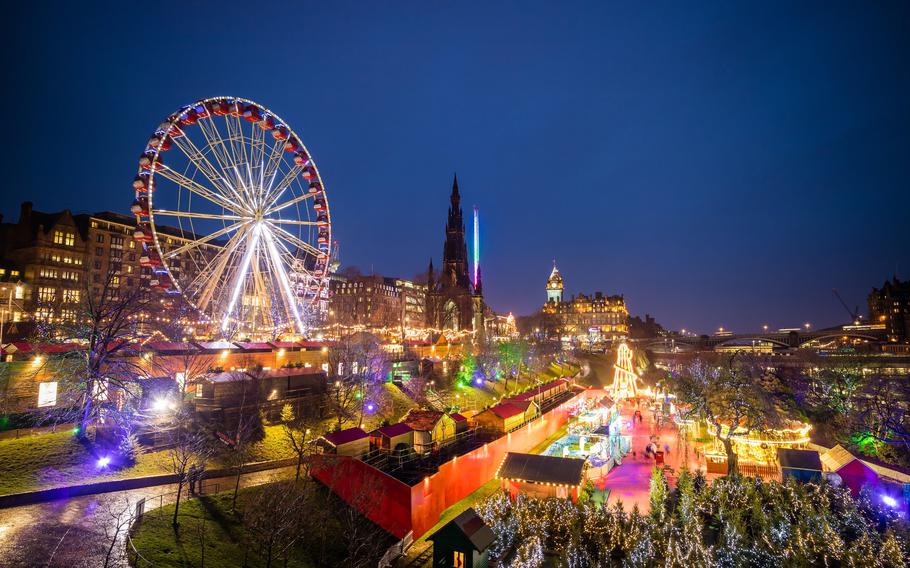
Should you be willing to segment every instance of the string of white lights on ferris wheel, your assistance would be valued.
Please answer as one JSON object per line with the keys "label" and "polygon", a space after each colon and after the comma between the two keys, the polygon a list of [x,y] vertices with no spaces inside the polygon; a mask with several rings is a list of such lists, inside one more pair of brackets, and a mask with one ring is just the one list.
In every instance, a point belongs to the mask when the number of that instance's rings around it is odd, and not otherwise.
{"label": "string of white lights on ferris wheel", "polygon": [[[152,286],[169,294],[180,294],[207,319],[220,322],[222,333],[228,336],[233,326],[246,331],[272,332],[294,326],[301,334],[306,331],[301,310],[325,297],[331,242],[330,212],[322,178],[308,150],[287,123],[271,111],[252,101],[227,96],[200,100],[169,116],[152,134],[139,161],[139,171],[132,184],[136,195],[131,209],[138,219],[134,236],[143,246],[140,264],[153,270]],[[179,235],[158,224],[156,218],[175,219]],[[164,164],[163,153],[175,147],[178,160]],[[181,242],[174,248],[163,247],[175,237]],[[187,275],[187,258],[196,266]],[[201,134],[200,144],[194,142],[192,132]],[[179,157],[186,162],[181,172]],[[270,132],[273,142],[265,140]]]}

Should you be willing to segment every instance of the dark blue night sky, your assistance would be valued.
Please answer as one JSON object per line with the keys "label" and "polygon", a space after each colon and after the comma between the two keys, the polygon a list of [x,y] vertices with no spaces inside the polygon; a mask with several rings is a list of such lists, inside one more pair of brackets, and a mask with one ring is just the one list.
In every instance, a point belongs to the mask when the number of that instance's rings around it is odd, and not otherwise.
{"label": "dark blue night sky", "polygon": [[481,207],[483,275],[488,302],[497,310],[530,313],[543,302],[545,281],[555,257],[571,292],[624,293],[633,314],[651,313],[667,326],[709,331],[721,325],[737,329],[839,323],[847,316],[830,291],[836,286],[851,305],[864,303],[869,289],[894,273],[910,278],[910,4],[903,2],[706,4],[695,10],[692,3],[528,3],[254,2],[238,3],[169,3],[19,2],[6,6],[3,21],[3,215],[13,221],[24,198],[41,210],[128,210],[137,158],[150,132],[167,114],[198,98],[226,94],[252,98],[282,114],[310,147],[325,178],[344,264],[410,278],[441,256],[446,206],[453,172],[457,171],[464,203]]}

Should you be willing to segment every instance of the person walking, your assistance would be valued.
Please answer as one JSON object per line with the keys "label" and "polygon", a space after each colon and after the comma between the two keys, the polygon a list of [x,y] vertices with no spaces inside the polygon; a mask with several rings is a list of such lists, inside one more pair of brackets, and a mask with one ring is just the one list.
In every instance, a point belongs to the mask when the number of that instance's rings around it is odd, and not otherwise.
{"label": "person walking", "polygon": [[189,484],[189,489],[190,495],[195,495],[196,491],[196,465],[194,464],[190,466],[188,471],[187,476]]}

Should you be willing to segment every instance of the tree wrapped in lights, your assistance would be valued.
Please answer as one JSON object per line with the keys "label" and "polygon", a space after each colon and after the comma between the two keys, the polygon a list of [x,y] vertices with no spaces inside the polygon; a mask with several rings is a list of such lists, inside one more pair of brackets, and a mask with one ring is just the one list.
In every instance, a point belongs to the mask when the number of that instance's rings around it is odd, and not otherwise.
{"label": "tree wrapped in lights", "polygon": [[[539,547],[564,559],[565,564],[573,568],[603,566],[662,566],[667,568],[756,566],[772,568],[783,566],[867,566],[888,567],[905,566],[910,561],[905,538],[910,531],[906,522],[889,514],[868,499],[858,503],[847,490],[826,485],[800,484],[790,479],[783,483],[743,477],[726,477],[707,485],[698,477],[682,471],[676,489],[668,491],[659,472],[654,475],[654,504],[662,504],[665,513],[641,515],[636,507],[628,514],[619,503],[609,508],[557,499],[539,500],[521,496],[513,502],[504,493],[490,498],[478,510],[497,536],[494,557],[505,565],[537,566]],[[514,555],[508,559],[500,556],[510,549]]]}

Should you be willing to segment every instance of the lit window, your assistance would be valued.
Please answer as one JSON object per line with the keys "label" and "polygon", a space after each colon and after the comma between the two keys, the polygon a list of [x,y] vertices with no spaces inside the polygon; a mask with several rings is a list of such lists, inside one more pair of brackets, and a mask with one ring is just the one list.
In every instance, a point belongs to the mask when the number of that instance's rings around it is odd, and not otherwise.
{"label": "lit window", "polygon": [[39,287],[39,292],[38,297],[40,302],[52,302],[56,300],[56,289],[51,287]]}
{"label": "lit window", "polygon": [[39,307],[35,312],[35,319],[38,321],[50,321],[53,317],[53,310],[49,308],[45,307]]}
{"label": "lit window", "polygon": [[75,244],[75,234],[73,233],[67,233],[65,239],[65,245],[68,246],[74,246]]}
{"label": "lit window", "polygon": [[63,321],[72,322],[76,320],[76,310],[69,308],[71,309],[61,309],[61,318]]}
{"label": "lit window", "polygon": [[80,290],[70,290],[66,289],[68,290],[63,290],[63,302],[68,303],[74,303],[79,302],[80,298]]}
{"label": "lit window", "polygon": [[53,240],[54,244],[63,244],[64,240],[64,233],[61,231],[55,231]]}
{"label": "lit window", "polygon": [[57,381],[52,382],[41,382],[39,386],[38,402],[37,407],[46,407],[55,406],[57,401]]}

